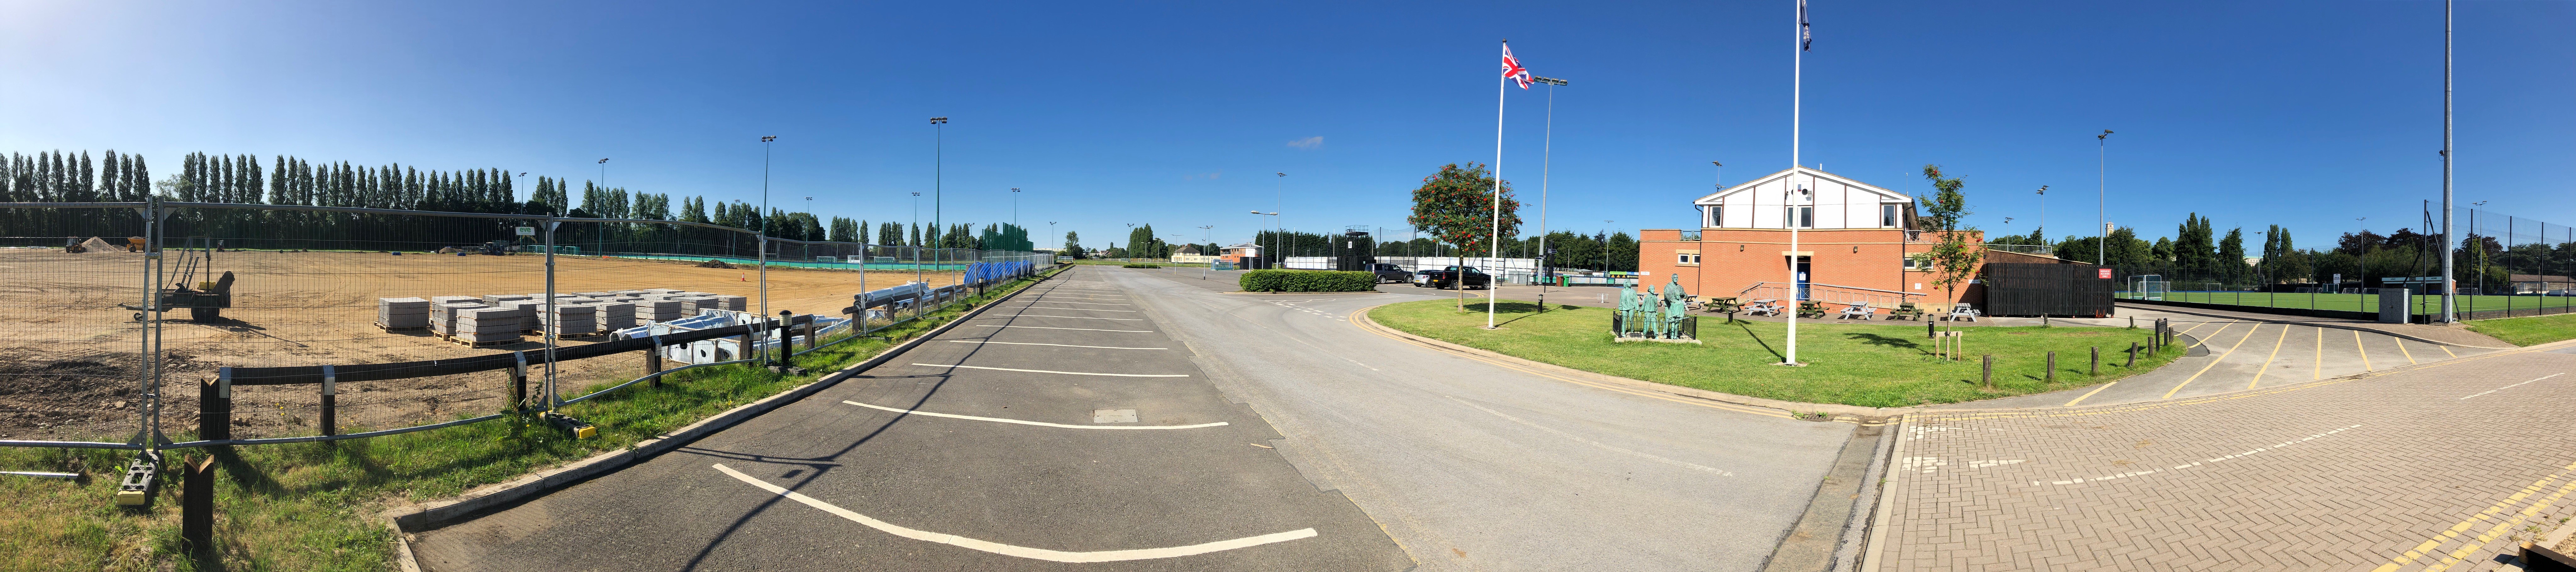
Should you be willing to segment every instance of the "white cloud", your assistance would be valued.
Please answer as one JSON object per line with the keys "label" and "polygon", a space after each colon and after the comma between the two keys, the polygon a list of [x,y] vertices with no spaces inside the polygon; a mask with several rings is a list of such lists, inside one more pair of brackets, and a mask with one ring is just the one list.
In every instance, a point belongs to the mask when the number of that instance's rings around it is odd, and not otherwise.
{"label": "white cloud", "polygon": [[1314,136],[1289,142],[1288,141],[1287,146],[1303,149],[1311,149],[1319,147],[1323,144],[1323,136]]}

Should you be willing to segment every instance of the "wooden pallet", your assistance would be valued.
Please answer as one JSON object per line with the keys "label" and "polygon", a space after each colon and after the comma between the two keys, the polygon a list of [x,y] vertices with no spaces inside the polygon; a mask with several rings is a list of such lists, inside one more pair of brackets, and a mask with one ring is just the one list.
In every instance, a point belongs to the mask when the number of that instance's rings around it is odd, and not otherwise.
{"label": "wooden pallet", "polygon": [[573,339],[597,337],[606,335],[609,332],[591,332],[589,333],[559,334],[557,339]]}
{"label": "wooden pallet", "polygon": [[408,331],[416,331],[429,330],[431,326],[403,327],[392,327],[388,326],[382,322],[374,322],[375,326],[387,332]]}
{"label": "wooden pallet", "polygon": [[482,342],[472,342],[463,338],[451,336],[444,336],[445,340],[451,343],[466,347],[473,348],[486,347],[525,342],[524,338],[500,341]]}

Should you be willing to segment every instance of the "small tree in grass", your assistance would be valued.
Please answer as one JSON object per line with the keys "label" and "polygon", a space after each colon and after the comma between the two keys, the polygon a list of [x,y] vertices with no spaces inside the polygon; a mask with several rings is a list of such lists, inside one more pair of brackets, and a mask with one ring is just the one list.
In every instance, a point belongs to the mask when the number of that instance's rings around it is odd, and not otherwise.
{"label": "small tree in grass", "polygon": [[[1437,240],[1458,246],[1462,260],[1468,252],[1484,252],[1495,235],[1496,191],[1500,193],[1500,236],[1515,236],[1520,221],[1516,213],[1520,204],[1514,199],[1508,182],[1497,182],[1483,165],[1470,162],[1464,168],[1455,163],[1445,165],[1413,192],[1413,213],[1406,221],[1417,228],[1432,234]],[[1463,309],[1465,283],[1462,265],[1456,280],[1459,296],[1458,308]]]}
{"label": "small tree in grass", "polygon": [[1964,186],[1963,178],[1945,177],[1940,166],[1928,164],[1923,167],[1923,174],[1936,191],[1926,202],[1927,217],[1923,219],[1929,230],[1936,232],[1936,241],[1930,251],[1921,256],[1928,258],[1934,273],[1933,282],[1945,289],[1946,299],[1955,300],[1957,287],[1971,279],[1983,261],[1984,248],[1967,235],[1976,229],[1962,226],[1961,219],[1970,214],[1961,190]]}

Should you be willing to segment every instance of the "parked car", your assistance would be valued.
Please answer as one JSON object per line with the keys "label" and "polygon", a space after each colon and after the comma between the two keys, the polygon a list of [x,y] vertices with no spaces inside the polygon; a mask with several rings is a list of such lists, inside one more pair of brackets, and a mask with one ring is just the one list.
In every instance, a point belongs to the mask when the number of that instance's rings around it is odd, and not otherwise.
{"label": "parked car", "polygon": [[1421,271],[1416,273],[1415,285],[1446,289],[1458,287],[1463,273],[1464,286],[1469,289],[1491,289],[1491,276],[1477,269],[1470,267],[1449,266],[1442,269]]}
{"label": "parked car", "polygon": [[1367,265],[1367,270],[1375,274],[1379,283],[1393,283],[1412,282],[1415,278],[1413,273],[1403,269],[1400,265],[1387,263],[1372,263]]}

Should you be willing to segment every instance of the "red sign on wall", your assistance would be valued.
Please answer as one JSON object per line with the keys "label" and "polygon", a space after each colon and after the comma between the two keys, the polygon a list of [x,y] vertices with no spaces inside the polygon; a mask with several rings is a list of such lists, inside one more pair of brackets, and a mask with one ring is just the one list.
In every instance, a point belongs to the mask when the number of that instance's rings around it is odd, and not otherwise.
{"label": "red sign on wall", "polygon": [[2112,279],[2112,269],[2102,268],[2097,270],[2099,279]]}

